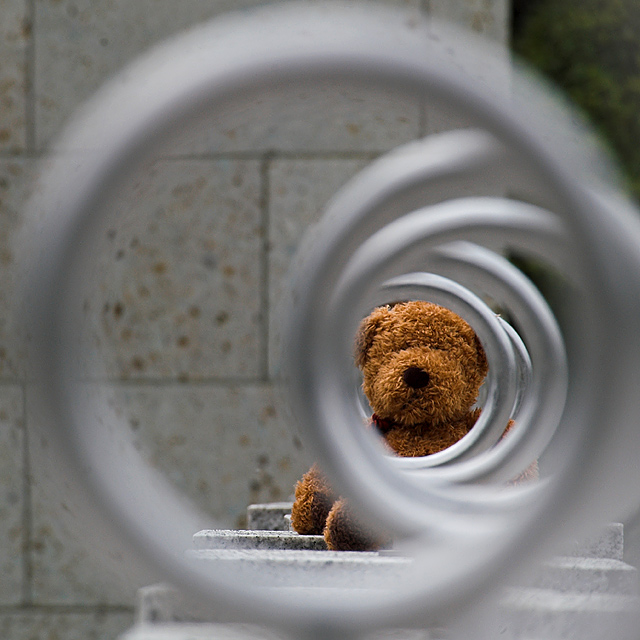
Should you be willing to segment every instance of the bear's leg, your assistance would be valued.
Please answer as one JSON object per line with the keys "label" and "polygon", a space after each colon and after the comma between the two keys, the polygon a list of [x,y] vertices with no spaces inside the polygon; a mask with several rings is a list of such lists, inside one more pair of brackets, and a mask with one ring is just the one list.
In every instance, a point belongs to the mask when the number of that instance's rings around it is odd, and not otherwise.
{"label": "bear's leg", "polygon": [[294,529],[297,533],[305,535],[322,535],[327,517],[336,498],[325,477],[315,463],[311,468],[296,485],[294,502],[291,515],[291,522]]}
{"label": "bear's leg", "polygon": [[324,534],[328,549],[343,551],[374,551],[390,545],[391,539],[373,536],[356,521],[346,501],[342,498],[335,502],[327,518]]}

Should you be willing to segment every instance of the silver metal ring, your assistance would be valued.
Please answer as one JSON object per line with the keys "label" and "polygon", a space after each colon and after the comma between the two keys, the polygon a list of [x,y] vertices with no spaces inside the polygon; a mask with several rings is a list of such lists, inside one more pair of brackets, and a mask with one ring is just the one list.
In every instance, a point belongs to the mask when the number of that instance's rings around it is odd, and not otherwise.
{"label": "silver metal ring", "polygon": [[[377,283],[397,274],[420,268],[428,252],[440,245],[465,238],[481,242],[487,238],[492,242],[507,242],[530,253],[543,246],[545,252],[555,243],[562,247],[562,230],[549,215],[543,216],[539,210],[523,205],[493,200],[455,200],[411,213],[384,227],[365,241],[350,260],[338,284],[327,315],[331,336],[342,336],[342,342],[335,348],[345,352],[353,334],[350,328],[364,310],[378,303]],[[433,472],[437,479],[463,480],[497,479],[507,481],[524,471],[546,446],[553,435],[563,410],[566,391],[566,374],[563,368],[562,341],[558,333],[551,335],[547,332],[544,336],[536,333],[529,338],[546,341],[537,345],[536,354],[546,354],[538,364],[541,375],[543,370],[549,375],[536,378],[537,383],[546,385],[546,403],[528,407],[538,418],[535,429],[531,428],[529,416],[523,416],[523,428],[516,431],[497,448],[483,457],[477,457],[458,468]],[[328,365],[327,379],[335,381],[336,391],[344,382],[346,373],[335,368],[340,361],[337,357]],[[395,462],[399,466],[415,469],[425,465],[421,459],[406,458]],[[333,401],[346,413],[348,401],[344,396],[339,400],[335,395]],[[398,494],[408,490],[398,486]],[[492,428],[497,432],[501,425],[495,424]],[[553,362],[552,366],[545,366],[544,361]],[[507,417],[501,429],[506,427]]]}
{"label": "silver metal ring", "polygon": [[490,448],[499,441],[512,414],[517,394],[517,363],[512,341],[500,323],[494,312],[476,295],[453,280],[431,273],[412,273],[385,281],[376,292],[375,306],[390,300],[402,301],[425,300],[444,306],[463,318],[476,332],[485,350],[492,375],[488,383],[487,398],[481,417],[472,431],[456,444],[441,452],[420,458],[393,458],[400,468],[425,468],[466,459]]}
{"label": "silver metal ring", "polygon": [[[637,329],[635,299],[638,292],[640,231],[631,205],[612,191],[587,162],[597,156],[562,132],[571,118],[531,91],[529,81],[513,77],[513,105],[460,69],[460,59],[492,68],[496,53],[467,35],[457,36],[443,27],[435,38],[430,27],[400,12],[358,6],[335,9],[291,5],[233,17],[201,28],[160,49],[128,70],[129,83],[113,83],[96,96],[59,141],[58,149],[73,151],[54,158],[31,209],[44,213],[43,227],[33,239],[34,262],[27,291],[33,365],[43,383],[37,402],[52,439],[64,451],[67,469],[104,513],[106,525],[131,545],[131,558],[141,558],[195,598],[206,599],[214,616],[270,623],[295,633],[329,624],[352,632],[392,624],[425,623],[437,616],[451,616],[503,578],[516,557],[524,561],[562,535],[580,528],[584,532],[628,507],[636,498],[619,488],[639,485],[633,474],[640,441],[633,419],[640,409],[633,383],[638,377],[639,346],[626,338]],[[292,353],[289,364],[297,414],[324,467],[365,518],[399,533],[418,535],[432,525],[433,538],[415,557],[415,566],[399,590],[319,596],[305,600],[239,583],[217,566],[215,571],[185,562],[183,554],[198,519],[183,501],[149,471],[123,436],[124,428],[77,380],[77,319],[69,315],[95,225],[126,178],[164,142],[188,129],[203,114],[233,110],[234,100],[268,89],[328,81],[404,92],[454,106],[486,131],[462,131],[419,144],[414,155],[403,150],[392,163],[376,163],[333,202],[319,237],[321,250],[311,251],[296,294],[297,313],[291,326],[290,345],[305,345],[306,353]],[[359,437],[350,425],[358,420],[352,402],[347,414],[340,411],[342,393],[324,375],[348,357],[342,350],[355,329],[355,313],[349,308],[345,324],[326,316],[336,311],[334,290],[348,257],[373,233],[402,214],[434,203],[489,180],[529,186],[564,223],[571,238],[570,251],[550,251],[577,272],[583,291],[579,329],[568,347],[571,386],[566,411],[552,443],[566,452],[554,480],[537,491],[491,497],[484,503],[469,499],[467,513],[455,513],[456,500],[441,497],[438,489],[425,499],[424,485],[417,482],[400,495],[406,476],[386,465],[373,443]],[[386,195],[375,188],[389,178],[389,170],[402,179],[403,189]],[[345,463],[345,454],[353,454],[354,468]],[[470,516],[478,527],[469,531]]]}
{"label": "silver metal ring", "polygon": [[503,318],[499,318],[504,330],[506,331],[510,338],[516,355],[516,363],[518,375],[517,383],[517,395],[511,416],[511,420],[517,420],[521,410],[524,397],[531,386],[532,374],[532,367],[530,355],[522,339],[515,329]]}

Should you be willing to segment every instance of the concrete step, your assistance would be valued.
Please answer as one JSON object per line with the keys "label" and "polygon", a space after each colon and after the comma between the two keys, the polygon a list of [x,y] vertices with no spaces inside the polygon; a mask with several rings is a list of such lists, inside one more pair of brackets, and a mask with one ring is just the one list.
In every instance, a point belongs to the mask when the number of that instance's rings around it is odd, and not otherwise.
{"label": "concrete step", "polygon": [[[613,636],[618,640],[637,640],[640,623],[638,599],[634,597],[597,594],[559,594],[552,590],[511,588],[507,590],[498,614],[478,625],[476,637],[506,640],[601,640]],[[144,635],[131,635],[137,640],[165,637],[161,634],[155,635],[155,631],[171,631],[167,638],[199,638],[254,640],[281,637],[275,632],[250,625],[224,625],[199,621],[207,620],[206,613],[195,612],[186,605],[178,591],[167,585],[154,585],[140,590],[138,597],[136,629]],[[400,640],[427,639],[447,637],[446,632],[397,630],[376,634],[376,638]]]}
{"label": "concrete step", "polygon": [[[614,523],[606,526],[602,533],[586,541],[573,540],[569,542],[562,555],[569,556],[592,558],[607,558],[623,561],[624,539],[624,529],[622,524]],[[275,502],[249,505],[247,512],[248,530],[289,531],[289,517],[293,502]]]}
{"label": "concrete step", "polygon": [[[530,588],[508,588],[497,615],[490,615],[493,636],[506,640],[598,640],[608,637],[614,629],[617,640],[635,640],[640,627],[637,571],[622,561],[624,542],[622,524],[612,524],[591,541],[569,543],[564,554],[545,563]],[[197,562],[211,563],[212,570],[230,571],[234,577],[260,587],[310,596],[330,592],[333,597],[354,589],[371,591],[372,597],[381,593],[379,585],[389,588],[401,587],[406,580],[406,571],[412,565],[412,559],[392,552],[332,552],[327,550],[322,536],[301,536],[288,530],[286,516],[290,513],[291,503],[270,503],[248,507],[248,521],[253,529],[240,531],[208,530],[199,532],[193,537],[194,547],[186,556]],[[162,585],[155,585],[139,592],[138,620],[157,628],[176,622],[189,623],[207,619],[206,613],[192,613],[174,589]],[[192,638],[194,629],[215,628],[214,638],[274,638],[271,632],[241,625],[221,625],[199,623],[190,630]],[[425,630],[406,638],[433,638]],[[404,638],[398,631],[379,637]]]}
{"label": "concrete step", "polygon": [[412,559],[400,556],[382,555],[376,552],[339,552],[327,551],[255,549],[201,549],[188,552],[188,557],[199,562],[215,563],[216,570],[230,572],[236,579],[249,581],[254,586],[279,588],[348,589],[384,588],[391,589],[406,582],[406,570],[411,567]]}
{"label": "concrete step", "polygon": [[[250,548],[242,545],[254,538],[238,538],[241,544],[224,547],[225,538],[207,538],[202,535],[197,543],[197,553],[190,553],[191,557],[203,560],[222,562],[226,568],[232,563],[239,565],[234,570],[235,576],[244,573],[249,577],[262,565],[267,572],[259,572],[262,586],[311,587],[318,584],[331,584],[337,588],[347,588],[352,573],[357,571],[361,574],[353,586],[361,588],[382,568],[381,580],[388,579],[392,567],[410,567],[411,558],[358,552],[291,553],[291,551],[306,551],[302,546],[296,547],[274,542],[278,539],[274,536],[263,539],[263,546]],[[558,557],[545,563],[532,583],[535,588],[573,593],[623,595],[634,596],[638,594],[638,577],[636,569],[620,561],[603,558]],[[320,537],[318,550],[324,548]],[[269,553],[282,550],[286,553]],[[243,553],[230,553],[239,550]],[[287,542],[283,535],[281,541]],[[298,542],[294,536],[294,544]],[[396,579],[401,580],[398,573]]]}
{"label": "concrete step", "polygon": [[307,535],[303,536],[293,532],[281,530],[277,531],[255,530],[204,530],[195,534],[193,538],[194,548],[201,550],[206,549],[283,550],[326,550],[326,544],[322,535]]}
{"label": "concrete step", "polygon": [[[190,555],[193,559],[222,561],[226,567],[233,563],[237,565],[234,574],[253,575],[260,562],[266,566],[277,565],[282,575],[276,575],[270,571],[261,573],[262,585],[268,574],[273,585],[311,588],[314,583],[328,584],[332,580],[336,589],[348,588],[349,572],[362,570],[363,565],[368,566],[367,575],[372,575],[382,565],[388,573],[390,565],[388,559],[378,563],[379,553],[328,553],[322,536],[302,536],[289,531],[247,530],[205,530],[195,534],[193,539],[195,551],[245,551],[241,554],[206,553]],[[536,588],[556,590],[560,592],[638,595],[637,570],[621,561],[623,541],[622,525],[610,525],[599,538],[586,543],[569,545],[569,550],[575,553],[590,553],[594,557],[564,556],[552,559],[543,565],[531,585]],[[264,512],[278,513],[281,519],[287,503],[275,505],[255,505],[255,511],[264,522]],[[314,552],[308,557],[300,553],[282,556],[256,553],[258,551],[294,551],[325,552],[319,556]],[[411,562],[410,558],[399,558],[404,567]],[[315,577],[306,576],[310,566]],[[320,569],[325,564],[332,569]]]}
{"label": "concrete step", "polygon": [[[201,549],[187,554],[199,562],[215,562],[217,569],[231,571],[236,579],[250,581],[254,585],[283,592],[291,591],[292,596],[323,594],[323,585],[330,585],[333,596],[355,589],[369,590],[377,584],[392,588],[401,586],[405,580],[404,571],[412,560],[398,556],[387,556],[373,553],[284,550]],[[539,588],[508,588],[497,614],[490,616],[492,631],[503,640],[601,640],[615,631],[616,640],[636,640],[640,622],[640,600],[635,596],[597,592],[593,593],[563,591]],[[140,591],[137,610],[139,622],[148,623],[194,622],[207,619],[206,613],[195,611],[186,606],[177,592],[161,584]],[[564,572],[563,561],[559,558],[557,563]],[[579,559],[578,566],[585,560]]]}
{"label": "concrete step", "polygon": [[253,504],[248,506],[247,513],[247,529],[252,530],[289,531],[289,523],[284,517],[290,515],[293,504],[292,502],[275,502],[273,503]]}
{"label": "concrete step", "polygon": [[[278,631],[255,625],[247,624],[232,624],[210,623],[190,624],[168,623],[161,625],[143,625],[135,627],[120,637],[120,640],[297,640]],[[384,629],[361,637],[360,640],[441,640],[450,639],[448,635],[443,636],[438,630],[431,632],[424,630],[398,629]]]}
{"label": "concrete step", "polygon": [[179,590],[166,583],[159,583],[139,588],[136,595],[135,614],[136,625],[156,625],[163,626],[169,624],[198,622],[206,619],[186,602]]}
{"label": "concrete step", "polygon": [[615,594],[622,595],[638,595],[638,573],[635,568],[619,560],[607,558],[558,557],[544,563],[533,584],[535,588],[550,589],[562,592]]}
{"label": "concrete step", "polygon": [[585,541],[574,540],[569,543],[561,555],[593,558],[608,558],[622,561],[624,549],[624,526],[620,523],[613,523],[606,526],[600,534],[592,538]]}
{"label": "concrete step", "polygon": [[502,640],[542,639],[547,640],[600,640],[613,636],[618,640],[636,640],[640,629],[640,600],[634,596],[604,594],[600,593],[561,593],[555,590],[535,588],[509,588],[501,603],[495,631]]}

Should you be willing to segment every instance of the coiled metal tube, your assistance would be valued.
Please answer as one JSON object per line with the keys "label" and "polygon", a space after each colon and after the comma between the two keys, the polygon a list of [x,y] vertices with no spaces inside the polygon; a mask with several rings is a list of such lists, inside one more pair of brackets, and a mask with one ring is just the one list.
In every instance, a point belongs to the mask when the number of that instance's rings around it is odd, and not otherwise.
{"label": "coiled metal tube", "polygon": [[[104,515],[103,523],[131,545],[131,557],[141,559],[194,597],[208,602],[212,615],[227,619],[265,622],[300,634],[328,628],[353,633],[391,624],[418,625],[452,617],[504,579],[517,557],[521,564],[576,530],[586,533],[635,506],[640,435],[635,427],[640,401],[635,387],[640,371],[636,297],[640,296],[640,229],[635,210],[611,182],[607,162],[574,135],[569,114],[551,104],[545,91],[518,73],[511,78],[512,102],[504,100],[504,87],[489,73],[482,84],[460,61],[493,69],[501,55],[469,36],[424,24],[399,12],[360,6],[321,8],[292,5],[229,18],[193,31],[129,68],[127,85],[114,83],[97,95],[59,141],[58,149],[75,151],[54,157],[31,208],[43,214],[42,229],[33,239],[34,264],[26,290],[34,369],[43,381],[37,403],[50,437],[65,455],[65,469]],[[404,580],[378,592],[331,593],[330,588],[309,598],[240,584],[229,571],[187,563],[183,555],[198,521],[192,509],[149,470],[123,434],[126,427],[78,382],[77,319],[69,313],[97,223],[127,177],[154,154],[160,143],[184,132],[204,114],[229,112],[235,101],[263,90],[328,82],[402,92],[451,106],[474,122],[476,129],[436,136],[374,163],[334,199],[299,272],[288,336],[288,377],[295,414],[320,462],[365,521],[415,541],[415,559]],[[565,337],[570,383],[564,404],[564,388],[543,390],[535,376],[544,370],[544,341],[557,339],[549,326],[534,323],[521,333],[532,359],[533,380],[518,419],[536,421],[535,428],[520,429],[494,449],[454,465],[410,471],[396,467],[360,427],[360,415],[352,394],[351,342],[357,323],[384,280],[422,269],[419,258],[439,245],[466,239],[495,248],[495,240],[525,246],[566,273],[579,292]],[[535,453],[545,448],[561,452],[554,475],[538,487],[508,490],[466,486],[466,480],[504,480],[521,470]],[[514,193],[523,189],[546,207],[550,217],[521,204],[459,200],[487,184],[506,184]],[[545,393],[546,407],[530,406]]]}

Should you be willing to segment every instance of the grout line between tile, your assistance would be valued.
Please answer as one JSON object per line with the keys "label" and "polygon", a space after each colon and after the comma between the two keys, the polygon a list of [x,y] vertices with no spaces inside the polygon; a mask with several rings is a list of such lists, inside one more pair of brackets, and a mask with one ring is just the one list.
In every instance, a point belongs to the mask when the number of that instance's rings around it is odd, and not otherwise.
{"label": "grout line between tile", "polygon": [[29,159],[37,159],[41,157],[39,153],[26,149],[18,153],[11,151],[0,151],[0,160],[4,160]]}
{"label": "grout line between tile", "polygon": [[[367,160],[371,161],[391,150],[379,149],[381,150],[357,151],[271,151],[266,153],[260,150],[252,151],[225,152],[206,154],[181,154],[161,155],[157,157],[157,161],[184,161],[193,160],[210,161],[225,160],[248,161],[262,161],[266,155],[272,160],[298,160],[302,161],[325,160]],[[35,148],[35,141],[34,148],[29,148],[18,154],[12,151],[0,150],[0,159],[13,159],[17,157],[38,158],[42,157],[43,152]],[[56,156],[56,151],[45,151],[45,155]],[[33,127],[35,131],[35,122]]]}
{"label": "grout line between tile", "polygon": [[377,149],[375,150],[353,151],[319,151],[293,150],[289,151],[281,150],[268,150],[233,151],[216,153],[159,155],[157,160],[162,161],[207,160],[241,160],[253,161],[297,160],[372,160],[390,151],[390,149]]}
{"label": "grout line between tile", "polygon": [[22,382],[22,411],[23,433],[23,538],[22,561],[23,571],[22,600],[24,604],[29,605],[33,600],[33,561],[32,557],[33,539],[33,513],[32,508],[30,437],[29,426],[27,422],[27,384]]}
{"label": "grout line between tile", "polygon": [[30,30],[30,37],[25,51],[26,75],[25,116],[26,130],[25,142],[26,148],[26,153],[31,154],[36,153],[36,107],[35,84],[36,48],[35,42],[36,24],[36,0],[26,0],[25,26],[28,25]]}
{"label": "grout line between tile", "polygon": [[248,386],[261,386],[268,383],[278,383],[277,379],[273,379],[265,380],[264,376],[259,376],[244,378],[222,378],[218,377],[204,378],[185,381],[175,378],[154,379],[150,378],[130,379],[88,378],[79,380],[79,384],[95,384],[116,387],[145,388],[152,388],[181,387],[186,389],[190,388],[212,386],[225,387]]}
{"label": "grout line between tile", "polygon": [[57,615],[77,615],[130,614],[134,614],[134,607],[126,605],[94,605],[90,604],[72,605],[29,604],[16,606],[10,605],[0,605],[0,615],[20,615],[38,613]]}

